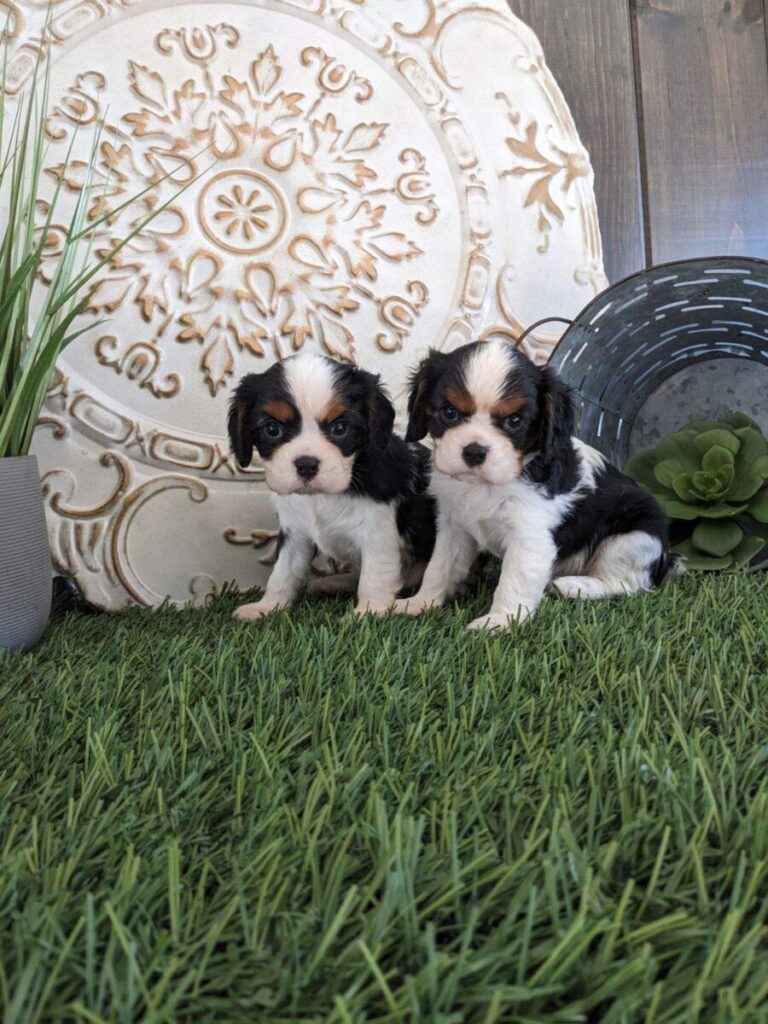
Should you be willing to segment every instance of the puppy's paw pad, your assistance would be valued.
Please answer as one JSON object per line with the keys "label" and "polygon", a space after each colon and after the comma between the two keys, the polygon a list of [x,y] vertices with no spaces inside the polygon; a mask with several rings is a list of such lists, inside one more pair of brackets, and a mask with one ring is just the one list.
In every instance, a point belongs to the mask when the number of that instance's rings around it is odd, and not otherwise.
{"label": "puppy's paw pad", "polygon": [[392,611],[396,614],[414,616],[418,616],[427,609],[428,605],[424,602],[413,598],[398,599],[392,607]]}
{"label": "puppy's paw pad", "polygon": [[587,600],[596,596],[601,592],[598,582],[587,577],[573,576],[556,578],[552,584],[553,589],[564,598]]}
{"label": "puppy's paw pad", "polygon": [[276,611],[280,606],[271,603],[257,602],[241,606],[234,611],[233,618],[238,621],[254,621],[264,617]]}
{"label": "puppy's paw pad", "polygon": [[367,615],[383,616],[392,609],[393,605],[384,605],[372,604],[358,604],[353,611],[353,616],[360,617]]}
{"label": "puppy's paw pad", "polygon": [[532,610],[522,606],[514,613],[509,614],[491,613],[473,620],[466,629],[477,631],[487,630],[488,631],[498,631],[505,630],[515,625],[519,625],[525,622],[532,615]]}
{"label": "puppy's paw pad", "polygon": [[467,627],[468,630],[477,631],[499,631],[507,629],[510,625],[512,621],[508,616],[487,614],[472,621]]}

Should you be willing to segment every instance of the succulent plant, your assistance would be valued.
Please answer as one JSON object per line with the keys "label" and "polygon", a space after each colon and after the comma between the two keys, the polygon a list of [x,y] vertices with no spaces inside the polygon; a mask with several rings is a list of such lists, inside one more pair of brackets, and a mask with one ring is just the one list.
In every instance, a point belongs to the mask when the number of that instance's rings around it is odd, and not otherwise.
{"label": "succulent plant", "polygon": [[718,421],[693,421],[665,438],[656,448],[632,457],[624,471],[656,498],[666,511],[672,526],[673,550],[683,557],[688,567],[696,569],[725,569],[751,562],[768,543],[768,442],[755,422],[741,413],[734,413]]}

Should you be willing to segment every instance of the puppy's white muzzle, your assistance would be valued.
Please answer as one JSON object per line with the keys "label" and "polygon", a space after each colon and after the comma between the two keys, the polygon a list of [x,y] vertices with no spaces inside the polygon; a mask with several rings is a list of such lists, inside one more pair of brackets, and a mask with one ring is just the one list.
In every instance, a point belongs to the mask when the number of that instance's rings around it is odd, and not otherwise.
{"label": "puppy's white muzzle", "polygon": [[349,489],[354,456],[346,456],[319,432],[308,437],[302,434],[278,448],[270,459],[265,462],[265,476],[268,487],[275,493],[282,495],[293,494],[342,493]]}
{"label": "puppy's white muzzle", "polygon": [[441,473],[466,481],[473,480],[493,485],[506,484],[518,478],[522,469],[522,454],[515,448],[507,437],[491,424],[485,424],[471,421],[450,429],[435,442],[435,466]]}

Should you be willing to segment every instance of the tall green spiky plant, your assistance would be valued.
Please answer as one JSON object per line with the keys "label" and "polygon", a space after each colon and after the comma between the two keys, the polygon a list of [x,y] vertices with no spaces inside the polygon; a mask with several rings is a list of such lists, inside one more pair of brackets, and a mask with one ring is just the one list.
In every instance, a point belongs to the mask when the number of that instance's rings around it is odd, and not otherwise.
{"label": "tall green spiky plant", "polygon": [[[179,195],[156,207],[113,247],[93,258],[91,240],[98,225],[146,194],[146,189],[96,219],[89,216],[97,191],[93,178],[100,150],[100,131],[95,130],[82,186],[65,232],[61,251],[56,259],[50,283],[46,289],[39,282],[47,240],[57,211],[65,173],[60,173],[42,224],[36,222],[47,144],[45,129],[50,80],[47,53],[41,57],[32,80],[11,115],[6,85],[7,49],[2,58],[2,79],[0,83],[0,312],[0,457],[27,455],[55,364],[63,349],[86,331],[94,329],[102,320],[79,326],[77,320],[87,307],[96,275],[122,248]],[[75,135],[67,153],[64,170],[71,159]]]}

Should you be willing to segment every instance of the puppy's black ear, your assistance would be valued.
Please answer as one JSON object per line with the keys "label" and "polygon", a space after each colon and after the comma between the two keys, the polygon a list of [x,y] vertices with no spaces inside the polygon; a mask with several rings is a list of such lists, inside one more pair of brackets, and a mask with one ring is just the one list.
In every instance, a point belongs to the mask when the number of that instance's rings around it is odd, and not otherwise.
{"label": "puppy's black ear", "polygon": [[545,462],[550,464],[557,461],[566,453],[571,452],[571,438],[574,428],[574,410],[570,391],[551,368],[545,366],[542,370],[540,389],[543,421],[541,448],[541,454]]}
{"label": "puppy's black ear", "polygon": [[425,357],[411,376],[408,403],[409,422],[405,440],[409,442],[422,440],[427,435],[429,415],[429,398],[434,387],[444,371],[448,360],[446,354],[430,348],[429,354]]}
{"label": "puppy's black ear", "polygon": [[231,449],[241,467],[245,468],[249,466],[252,460],[254,444],[250,426],[250,419],[251,413],[259,397],[261,375],[249,374],[241,379],[231,398],[228,416],[228,430]]}
{"label": "puppy's black ear", "polygon": [[375,447],[381,449],[385,448],[391,438],[395,416],[395,410],[380,380],[379,376],[366,371],[358,370],[365,388],[364,405],[368,419],[368,434],[369,442]]}

